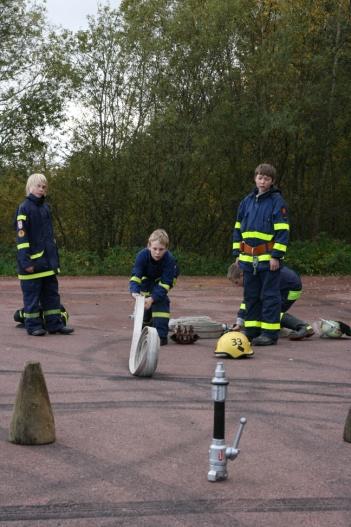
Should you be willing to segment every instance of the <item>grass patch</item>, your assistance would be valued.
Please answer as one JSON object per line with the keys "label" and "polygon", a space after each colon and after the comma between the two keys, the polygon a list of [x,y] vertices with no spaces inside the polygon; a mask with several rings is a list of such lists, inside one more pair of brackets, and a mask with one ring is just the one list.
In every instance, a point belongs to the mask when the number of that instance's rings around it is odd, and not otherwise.
{"label": "grass patch", "polygon": [[[351,245],[339,240],[330,239],[322,234],[316,240],[307,242],[294,241],[290,244],[286,258],[284,262],[302,275],[351,275]],[[86,251],[73,251],[60,250],[61,274],[71,276],[85,276],[102,275],[129,276],[136,254],[142,248],[130,248],[116,247],[107,251],[103,257],[99,257],[97,253]],[[225,276],[229,265],[233,260],[229,255],[227,259],[209,255],[200,255],[196,253],[185,252],[180,250],[173,250],[173,254],[177,259],[182,275],[195,276]],[[14,247],[0,246],[0,276],[16,276],[16,253]]]}

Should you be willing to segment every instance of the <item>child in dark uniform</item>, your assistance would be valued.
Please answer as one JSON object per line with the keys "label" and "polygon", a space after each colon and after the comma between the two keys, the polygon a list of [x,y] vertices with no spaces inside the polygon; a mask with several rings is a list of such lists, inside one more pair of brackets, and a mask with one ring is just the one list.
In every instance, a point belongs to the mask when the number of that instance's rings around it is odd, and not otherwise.
{"label": "child in dark uniform", "polygon": [[27,179],[26,190],[26,199],[19,205],[16,215],[17,251],[18,279],[20,279],[23,298],[23,314],[25,327],[29,335],[38,336],[45,335],[47,331],[51,333],[70,334],[74,329],[64,325],[61,315],[61,305],[57,278],[56,276],[59,272],[59,258],[54,235],[50,208],[45,201],[48,186],[46,177],[42,174],[33,174]]}
{"label": "child in dark uniform", "polygon": [[157,229],[149,237],[147,247],[142,250],[137,254],[135,262],[133,266],[129,283],[129,290],[133,296],[140,294],[145,295],[145,303],[144,324],[150,323],[157,330],[160,340],[160,344],[164,345],[168,343],[168,329],[170,314],[170,302],[168,293],[174,285],[179,272],[176,260],[168,249],[169,243],[169,239],[167,233],[162,229]]}
{"label": "child in dark uniform", "polygon": [[287,213],[287,207],[279,189],[274,186],[276,171],[272,165],[264,163],[256,166],[254,179],[256,186],[255,190],[242,200],[239,207],[233,233],[233,255],[244,276],[244,298],[246,306],[245,333],[253,345],[263,346],[276,344],[280,329],[281,297],[280,292],[280,275],[281,261],[285,255],[289,238],[289,223]]}

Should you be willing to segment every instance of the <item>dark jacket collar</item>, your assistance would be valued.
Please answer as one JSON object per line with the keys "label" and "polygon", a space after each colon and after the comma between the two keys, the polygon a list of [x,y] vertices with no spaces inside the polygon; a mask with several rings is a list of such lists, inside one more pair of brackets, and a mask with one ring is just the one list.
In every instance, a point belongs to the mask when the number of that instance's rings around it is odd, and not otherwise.
{"label": "dark jacket collar", "polygon": [[267,197],[273,195],[271,194],[277,193],[281,194],[281,192],[278,188],[273,185],[272,185],[268,191],[262,194],[258,194],[258,190],[257,186],[254,190],[253,189],[252,196],[256,197],[256,199],[263,199]]}
{"label": "dark jacket collar", "polygon": [[27,196],[27,200],[28,199],[37,205],[41,205],[43,204],[45,200],[45,196],[43,196],[39,198],[33,195],[34,194],[30,194]]}

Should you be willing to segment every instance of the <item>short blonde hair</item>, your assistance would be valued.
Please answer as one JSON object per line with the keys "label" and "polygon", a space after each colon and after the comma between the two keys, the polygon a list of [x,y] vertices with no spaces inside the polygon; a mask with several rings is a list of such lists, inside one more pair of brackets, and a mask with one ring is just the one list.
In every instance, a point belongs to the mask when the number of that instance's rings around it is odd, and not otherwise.
{"label": "short blonde hair", "polygon": [[27,196],[31,193],[31,189],[39,183],[48,185],[47,179],[46,178],[43,174],[39,173],[35,173],[31,175],[28,178],[26,185],[26,196]]}
{"label": "short blonde hair", "polygon": [[149,237],[148,241],[148,245],[152,243],[153,242],[157,241],[161,244],[168,248],[169,244],[169,238],[167,232],[163,229],[158,229],[154,231],[153,231]]}

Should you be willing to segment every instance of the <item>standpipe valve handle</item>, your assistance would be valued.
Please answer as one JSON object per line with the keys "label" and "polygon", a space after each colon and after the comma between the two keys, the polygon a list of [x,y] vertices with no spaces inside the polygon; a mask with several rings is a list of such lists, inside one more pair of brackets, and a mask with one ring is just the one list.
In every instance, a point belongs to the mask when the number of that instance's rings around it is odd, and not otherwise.
{"label": "standpipe valve handle", "polygon": [[240,451],[238,447],[244,427],[247,421],[245,417],[241,417],[239,427],[232,446],[228,448],[225,444],[225,401],[227,393],[227,389],[229,382],[225,375],[223,362],[218,362],[215,370],[215,374],[211,381],[212,387],[212,398],[214,402],[214,416],[213,437],[209,452],[209,464],[208,481],[213,481],[223,480],[228,477],[227,470],[227,459],[233,460],[237,457]]}

